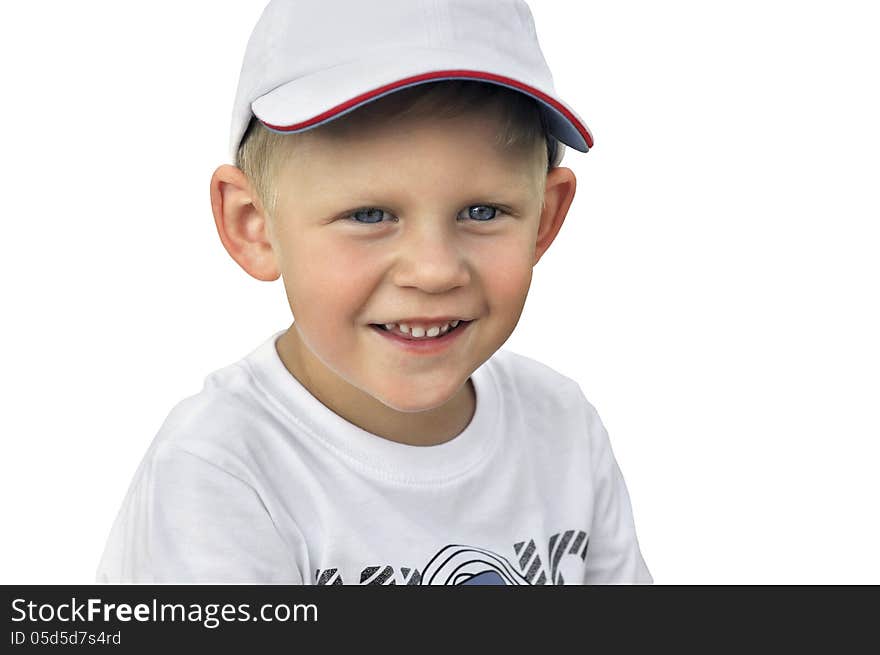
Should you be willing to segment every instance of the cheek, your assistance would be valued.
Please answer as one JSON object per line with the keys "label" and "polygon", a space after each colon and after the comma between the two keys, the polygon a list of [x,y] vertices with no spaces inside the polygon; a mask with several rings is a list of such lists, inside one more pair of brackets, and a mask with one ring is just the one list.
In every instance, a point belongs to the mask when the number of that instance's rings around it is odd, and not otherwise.
{"label": "cheek", "polygon": [[311,240],[309,248],[302,249],[293,260],[289,271],[285,271],[285,282],[291,307],[297,319],[303,322],[303,327],[313,330],[330,330],[341,324],[350,324],[368,298],[376,282],[375,262],[363,248],[346,247],[345,243]]}
{"label": "cheek", "polygon": [[512,311],[518,312],[522,309],[531,282],[532,270],[529,241],[524,237],[508,239],[494,243],[492,249],[477,255],[478,267],[489,305],[497,310]]}

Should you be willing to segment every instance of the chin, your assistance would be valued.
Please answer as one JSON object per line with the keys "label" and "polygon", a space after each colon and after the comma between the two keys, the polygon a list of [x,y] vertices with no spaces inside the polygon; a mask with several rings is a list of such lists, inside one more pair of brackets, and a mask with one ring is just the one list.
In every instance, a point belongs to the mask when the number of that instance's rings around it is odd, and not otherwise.
{"label": "chin", "polygon": [[454,397],[457,390],[442,392],[436,388],[419,392],[412,389],[404,390],[398,389],[394,391],[382,394],[374,394],[374,397],[388,407],[396,411],[404,413],[413,413],[431,410],[444,405]]}

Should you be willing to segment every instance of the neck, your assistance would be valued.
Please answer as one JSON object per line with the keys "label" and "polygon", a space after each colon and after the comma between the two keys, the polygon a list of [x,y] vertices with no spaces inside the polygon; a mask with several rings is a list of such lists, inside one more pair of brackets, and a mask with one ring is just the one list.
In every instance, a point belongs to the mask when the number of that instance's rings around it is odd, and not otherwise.
{"label": "neck", "polygon": [[400,412],[389,407],[362,390],[352,385],[329,369],[308,351],[299,336],[296,328],[292,327],[276,342],[276,349],[287,370],[320,402],[342,418],[368,432],[391,441],[414,446],[429,446],[441,444],[458,436],[469,424],[475,411],[476,399],[473,384],[470,378],[453,397],[442,406],[420,412]]}

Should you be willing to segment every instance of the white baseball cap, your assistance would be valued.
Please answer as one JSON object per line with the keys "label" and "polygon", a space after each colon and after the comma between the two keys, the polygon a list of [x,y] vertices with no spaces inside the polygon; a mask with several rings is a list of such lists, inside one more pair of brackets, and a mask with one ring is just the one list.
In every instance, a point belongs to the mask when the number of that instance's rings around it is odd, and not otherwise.
{"label": "white baseball cap", "polygon": [[[281,132],[301,132],[337,118],[373,100],[408,87],[443,80],[475,80],[511,88],[534,98],[545,117],[551,137],[583,153],[593,146],[593,137],[584,122],[556,95],[552,75],[540,49],[530,8],[521,0],[274,0],[266,6],[250,37],[244,57],[233,111],[230,146],[232,161],[253,115],[270,130]],[[565,148],[558,144],[552,165],[559,165]]]}

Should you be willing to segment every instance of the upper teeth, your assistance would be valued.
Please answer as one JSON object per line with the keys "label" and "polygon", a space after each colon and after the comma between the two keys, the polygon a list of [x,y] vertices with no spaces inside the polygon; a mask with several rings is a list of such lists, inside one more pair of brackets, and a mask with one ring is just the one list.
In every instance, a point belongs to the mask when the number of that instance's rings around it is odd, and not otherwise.
{"label": "upper teeth", "polygon": [[404,334],[410,334],[415,338],[421,338],[426,336],[430,338],[436,337],[441,334],[445,334],[450,329],[458,326],[461,320],[455,320],[451,322],[432,326],[411,326],[405,323],[393,323],[385,324],[385,328],[392,332],[396,326]]}

